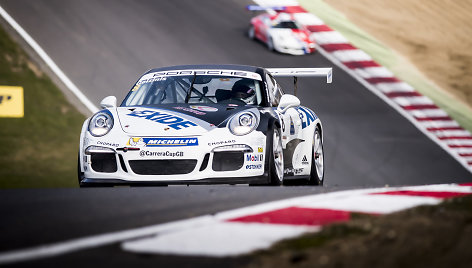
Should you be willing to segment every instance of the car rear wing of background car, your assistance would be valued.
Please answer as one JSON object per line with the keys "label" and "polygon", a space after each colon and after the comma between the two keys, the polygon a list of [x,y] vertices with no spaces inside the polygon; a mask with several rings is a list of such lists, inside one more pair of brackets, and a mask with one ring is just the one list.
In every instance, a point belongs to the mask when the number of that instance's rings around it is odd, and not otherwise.
{"label": "car rear wing of background car", "polygon": [[332,83],[332,68],[266,68],[266,70],[270,72],[274,77],[294,77],[294,95],[296,95],[297,87],[297,83],[298,77],[326,77],[328,83]]}
{"label": "car rear wing of background car", "polygon": [[287,7],[283,6],[265,6],[253,5],[249,5],[245,8],[249,11],[265,11],[267,12],[271,15],[275,15],[277,11],[285,11]]}

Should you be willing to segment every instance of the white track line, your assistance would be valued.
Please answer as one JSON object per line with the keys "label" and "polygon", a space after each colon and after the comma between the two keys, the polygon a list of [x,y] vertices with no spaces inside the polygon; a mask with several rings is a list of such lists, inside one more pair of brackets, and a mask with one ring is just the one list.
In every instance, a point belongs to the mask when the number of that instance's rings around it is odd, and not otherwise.
{"label": "white track line", "polygon": [[90,112],[94,113],[98,111],[98,108],[89,100],[61,70],[47,54],[38,44],[18,23],[0,6],[0,15],[10,24],[12,28],[16,30],[18,33],[31,47],[51,69],[55,74],[66,86],[86,107]]}

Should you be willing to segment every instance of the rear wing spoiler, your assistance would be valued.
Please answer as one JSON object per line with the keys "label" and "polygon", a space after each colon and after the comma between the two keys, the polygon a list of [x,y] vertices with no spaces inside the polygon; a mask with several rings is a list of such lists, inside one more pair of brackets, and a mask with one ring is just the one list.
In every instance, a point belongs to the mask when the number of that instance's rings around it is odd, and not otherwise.
{"label": "rear wing spoiler", "polygon": [[332,68],[266,68],[266,70],[270,72],[274,77],[295,77],[293,78],[300,77],[326,77],[327,81],[327,83],[332,83]]}
{"label": "rear wing spoiler", "polygon": [[267,6],[251,5],[247,5],[246,8],[249,11],[264,11],[271,10],[278,11],[282,11],[286,10],[286,7],[284,6]]}
{"label": "rear wing spoiler", "polygon": [[275,77],[294,77],[294,95],[297,96],[297,85],[298,77],[326,77],[328,83],[332,83],[332,68],[266,68],[267,71],[271,73]]}

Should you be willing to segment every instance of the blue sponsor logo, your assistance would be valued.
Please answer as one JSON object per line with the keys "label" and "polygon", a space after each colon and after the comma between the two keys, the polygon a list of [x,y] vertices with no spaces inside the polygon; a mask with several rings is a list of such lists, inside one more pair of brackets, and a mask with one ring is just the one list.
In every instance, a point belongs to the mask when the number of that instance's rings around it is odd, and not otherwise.
{"label": "blue sponsor logo", "polygon": [[263,159],[263,154],[257,154],[253,155],[249,154],[247,155],[246,156],[246,160],[247,162],[262,161]]}
{"label": "blue sponsor logo", "polygon": [[262,164],[259,164],[255,165],[246,165],[245,168],[248,169],[262,169]]}
{"label": "blue sponsor logo", "polygon": [[299,107],[298,109],[300,117],[302,121],[302,129],[306,128],[308,126],[318,118],[316,114],[310,110],[303,107]]}
{"label": "blue sponsor logo", "polygon": [[147,147],[171,147],[190,146],[198,146],[198,139],[196,138],[143,138],[143,140]]}
{"label": "blue sponsor logo", "polygon": [[187,128],[193,126],[197,126],[197,124],[174,115],[150,110],[144,110],[140,111],[134,111],[126,115],[131,116],[138,117],[142,118],[159,123],[167,125],[167,126],[177,130],[184,128]]}

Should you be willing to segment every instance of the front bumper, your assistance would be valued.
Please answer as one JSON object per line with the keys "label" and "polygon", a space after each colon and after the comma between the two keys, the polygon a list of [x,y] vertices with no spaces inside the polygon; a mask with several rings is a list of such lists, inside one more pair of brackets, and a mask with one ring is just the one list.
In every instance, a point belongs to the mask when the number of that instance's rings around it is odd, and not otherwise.
{"label": "front bumper", "polygon": [[[122,142],[103,142],[104,138],[96,138],[85,132],[81,150],[81,170],[83,174],[80,185],[119,184],[151,185],[184,184],[226,183],[265,183],[265,168],[266,137],[262,132],[254,131],[244,136],[236,136],[232,134],[225,128],[211,130],[207,135],[190,138],[198,140],[198,145],[188,146],[184,145],[168,146],[156,146],[145,144],[130,146],[129,139],[137,140],[137,137],[123,134],[118,140]],[[187,136],[180,139],[190,139]],[[144,140],[150,140],[147,136]],[[151,137],[157,139],[160,137]]]}
{"label": "front bumper", "polygon": [[286,44],[281,43],[283,44],[274,44],[274,49],[279,52],[294,55],[301,55],[310,54],[315,52],[315,44],[313,43],[305,43],[304,46],[293,46]]}
{"label": "front bumper", "polygon": [[250,176],[252,177],[217,178],[210,178],[197,180],[167,181],[132,181],[117,179],[103,179],[85,178],[81,180],[81,186],[99,187],[102,186],[155,186],[182,185],[199,185],[222,184],[247,184],[258,185],[256,184],[264,185],[268,183],[266,176]]}

